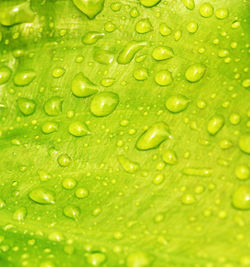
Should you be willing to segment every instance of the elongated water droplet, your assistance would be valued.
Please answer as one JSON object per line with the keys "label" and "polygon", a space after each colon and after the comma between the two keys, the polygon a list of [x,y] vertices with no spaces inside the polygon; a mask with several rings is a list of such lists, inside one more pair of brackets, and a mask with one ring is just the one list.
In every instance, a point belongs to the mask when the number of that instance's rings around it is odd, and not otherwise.
{"label": "elongated water droplet", "polygon": [[154,124],[139,137],[136,144],[136,148],[140,150],[147,150],[156,148],[163,142],[168,138],[170,137],[169,128],[164,122],[160,122]]}
{"label": "elongated water droplet", "polygon": [[29,193],[29,197],[35,202],[39,204],[54,204],[55,202],[54,198],[55,200],[54,193],[51,191],[46,189],[40,188],[38,188],[33,190]]}
{"label": "elongated water droplet", "polygon": [[187,28],[188,32],[192,34],[196,32],[198,29],[198,24],[195,22],[190,22],[189,24],[188,22]]}
{"label": "elongated water droplet", "polygon": [[203,177],[211,176],[212,172],[212,170],[207,168],[195,168],[187,167],[189,168],[184,168],[182,171],[183,174],[191,176],[205,176]]}
{"label": "elongated water droplet", "polygon": [[27,116],[31,115],[35,112],[36,108],[36,102],[35,104],[34,100],[26,98],[20,98],[17,100],[17,104],[19,109],[23,115]]}
{"label": "elongated water droplet", "polygon": [[63,214],[67,217],[75,220],[78,220],[80,213],[80,209],[77,207],[73,205],[68,205],[66,206],[65,206],[63,210]]}
{"label": "elongated water droplet", "polygon": [[131,41],[126,45],[120,53],[117,59],[117,62],[120,64],[127,64],[131,62],[137,52],[145,46],[148,43],[144,42]]}
{"label": "elongated water droplet", "polygon": [[174,113],[178,113],[185,110],[187,107],[189,103],[189,99],[186,96],[182,95],[178,94],[180,95],[171,96],[167,98],[166,103],[166,107],[169,111]]}
{"label": "elongated water droplet", "polygon": [[130,160],[124,156],[122,155],[118,156],[118,158],[119,162],[124,170],[129,173],[133,173],[137,171],[139,168],[139,164]]}
{"label": "elongated water droplet", "polygon": [[114,59],[114,55],[110,52],[107,50],[99,49],[94,52],[94,56],[93,56],[95,61],[99,62],[98,63],[107,65],[112,63]]}
{"label": "elongated water droplet", "polygon": [[62,105],[63,99],[61,97],[57,96],[53,96],[45,102],[44,106],[44,110],[47,115],[51,116],[55,116],[59,115],[62,111]]}
{"label": "elongated water droplet", "polygon": [[152,257],[149,256],[149,255],[142,251],[135,251],[137,252],[133,252],[128,255],[126,261],[126,266],[129,267],[147,267],[151,266],[152,261]]}
{"label": "elongated water droplet", "polygon": [[153,30],[152,25],[149,19],[147,17],[146,19],[142,19],[137,22],[136,25],[135,30],[136,28],[136,32],[142,34],[147,33]]}
{"label": "elongated water droplet", "polygon": [[104,34],[104,33],[93,31],[91,31],[87,33],[83,36],[82,41],[84,44],[89,45],[95,44],[99,39],[103,38]]}
{"label": "elongated water droplet", "polygon": [[45,122],[42,126],[42,132],[45,134],[50,134],[56,132],[58,129],[58,124],[54,122]]}
{"label": "elongated water droplet", "polygon": [[216,134],[221,130],[224,125],[225,121],[224,117],[221,115],[216,114],[216,115],[213,116],[209,121],[207,126],[207,130],[211,135],[215,135]]}
{"label": "elongated water droplet", "polygon": [[233,194],[232,199],[232,203],[235,208],[242,210],[249,210],[250,208],[250,187],[248,186],[242,186],[237,189],[236,190]]}
{"label": "elongated water droplet", "polygon": [[142,5],[146,7],[152,7],[158,4],[158,2],[159,4],[161,0],[139,0]]}
{"label": "elongated water droplet", "polygon": [[0,24],[1,24],[5,26],[12,26],[16,24],[32,22],[34,19],[35,15],[33,11],[31,10],[29,1],[21,2],[22,3],[15,1],[1,1],[0,4],[0,11],[1,9],[0,16]]}
{"label": "elongated water droplet", "polygon": [[90,133],[86,125],[81,122],[77,121],[75,122],[74,122],[69,125],[69,129],[68,129],[70,134],[76,137],[80,137],[90,134]]}
{"label": "elongated water droplet", "polygon": [[73,2],[78,9],[82,12],[90,19],[94,19],[98,13],[99,14],[101,12],[104,6],[104,0],[73,0]]}
{"label": "elongated water droplet", "polygon": [[204,76],[206,68],[204,68],[206,67],[200,64],[195,64],[188,67],[188,68],[185,73],[185,76],[188,81],[194,83],[192,82],[197,82]]}
{"label": "elongated water droplet", "polygon": [[250,154],[250,134],[246,133],[248,134],[244,134],[240,136],[238,143],[239,147],[241,150],[242,151],[248,154]]}
{"label": "elongated water droplet", "polygon": [[174,55],[172,48],[165,46],[160,46],[155,48],[154,48],[152,53],[152,57],[156,60],[159,61],[169,59],[173,57]]}
{"label": "elongated water droplet", "polygon": [[85,76],[81,72],[77,74],[76,74],[72,82],[72,93],[77,97],[87,97],[92,95],[96,93],[98,90],[95,84],[93,83]]}
{"label": "elongated water droplet", "polygon": [[90,104],[90,112],[96,116],[101,117],[109,115],[115,110],[119,102],[119,98],[117,94],[112,92],[102,92],[94,96]]}
{"label": "elongated water droplet", "polygon": [[11,70],[10,68],[6,66],[2,66],[1,68],[0,66],[0,85],[1,85],[7,82],[9,79],[11,75]]}
{"label": "elongated water droplet", "polygon": [[32,70],[22,70],[24,71],[19,71],[14,77],[14,84],[17,86],[24,86],[28,85],[35,79],[36,75],[36,73]]}
{"label": "elongated water droplet", "polygon": [[63,76],[65,72],[65,69],[60,67],[53,69],[52,74],[53,77],[55,78],[59,78]]}

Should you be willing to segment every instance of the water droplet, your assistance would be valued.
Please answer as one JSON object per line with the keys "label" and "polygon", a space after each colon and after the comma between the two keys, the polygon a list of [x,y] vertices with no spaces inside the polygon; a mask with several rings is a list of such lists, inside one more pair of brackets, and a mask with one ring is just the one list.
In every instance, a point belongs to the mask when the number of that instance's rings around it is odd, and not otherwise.
{"label": "water droplet", "polygon": [[181,199],[181,200],[184,205],[190,205],[196,202],[196,201],[195,197],[191,194],[187,194],[189,193],[185,194],[184,194]]}
{"label": "water droplet", "polygon": [[120,11],[121,7],[122,6],[120,2],[113,2],[115,3],[111,3],[110,8],[111,6],[112,11],[116,12],[119,11]]}
{"label": "water droplet", "polygon": [[53,69],[52,74],[53,77],[55,78],[59,78],[63,76],[65,72],[65,69],[60,67],[58,68]]}
{"label": "water droplet", "polygon": [[78,9],[82,12],[90,19],[94,19],[98,13],[99,14],[101,12],[104,6],[104,0],[73,0],[73,2]]}
{"label": "water droplet", "polygon": [[165,176],[162,174],[157,174],[153,179],[153,183],[156,185],[160,184],[165,180]]}
{"label": "water droplet", "polygon": [[195,4],[194,0],[182,0],[183,3],[187,9],[192,10],[195,8]]}
{"label": "water droplet", "polygon": [[61,154],[57,159],[58,164],[62,167],[66,167],[70,165],[69,164],[71,163],[71,158],[66,154]]}
{"label": "water droplet", "polygon": [[120,64],[127,64],[131,62],[137,52],[145,46],[146,46],[146,42],[142,42],[132,41],[125,46],[118,56],[117,61]]}
{"label": "water droplet", "polygon": [[136,70],[135,70],[133,74],[134,78],[139,81],[143,81],[147,79],[148,77],[148,73],[146,69],[144,68],[140,68]]}
{"label": "water droplet", "polygon": [[90,96],[94,94],[98,91],[96,85],[93,83],[85,76],[81,72],[77,74],[76,74],[72,81],[72,92],[74,96],[79,97],[86,97]]}
{"label": "water droplet", "polygon": [[224,8],[220,8],[216,10],[215,14],[216,18],[221,19],[226,19],[224,18],[228,17],[229,14],[228,9]]}
{"label": "water droplet", "polygon": [[54,204],[55,202],[54,197],[54,193],[52,191],[45,189],[41,188],[37,188],[37,189],[32,190],[29,194],[30,199],[39,204]]}
{"label": "water droplet", "polygon": [[172,32],[171,28],[170,27],[169,28],[167,24],[163,23],[161,25],[160,23],[159,31],[162,36],[167,36],[171,34]]}
{"label": "water droplet", "polygon": [[246,133],[248,134],[244,134],[240,136],[238,143],[239,147],[241,150],[242,151],[248,154],[250,154],[250,134]]}
{"label": "water droplet", "polygon": [[106,50],[100,49],[96,49],[94,53],[94,60],[101,64],[103,64],[107,65],[112,63],[114,59],[114,55],[110,52]]}
{"label": "water droplet", "polygon": [[27,214],[27,212],[26,208],[23,207],[18,209],[14,212],[13,217],[13,219],[19,221],[23,221],[25,218]]}
{"label": "water droplet", "polygon": [[83,36],[82,41],[84,44],[89,45],[95,44],[98,40],[104,37],[104,33],[93,31],[91,31],[87,33]]}
{"label": "water droplet", "polygon": [[93,253],[89,253],[85,254],[86,259],[87,263],[93,266],[99,266],[103,264],[106,260],[106,255],[101,252],[91,252]]}
{"label": "water droplet", "polygon": [[36,75],[36,73],[32,70],[22,70],[24,71],[19,71],[14,77],[14,84],[17,86],[24,86],[28,85],[35,79]]}
{"label": "water droplet", "polygon": [[45,171],[43,170],[39,170],[38,173],[39,176],[41,181],[46,181],[51,178],[51,175]]}
{"label": "water droplet", "polygon": [[109,32],[113,32],[116,28],[116,26],[111,22],[109,21],[105,23],[104,26],[105,31]]}
{"label": "water droplet", "polygon": [[1,24],[5,26],[12,26],[16,24],[32,22],[34,19],[35,15],[33,11],[31,10],[30,6],[30,2],[28,1],[22,2],[24,1],[18,3],[18,1],[1,1],[0,4],[0,11],[1,9],[0,18],[0,24]]}
{"label": "water droplet", "polygon": [[207,18],[212,16],[214,11],[214,10],[213,6],[209,3],[203,3],[200,7],[200,15],[203,17]]}
{"label": "water droplet", "polygon": [[220,145],[221,149],[227,149],[231,148],[233,144],[232,143],[230,140],[224,139],[222,141],[221,139]]}
{"label": "water droplet", "polygon": [[241,180],[246,180],[248,179],[250,175],[250,171],[247,165],[243,164],[241,164],[237,166],[236,167],[234,172],[237,178]]}
{"label": "water droplet", "polygon": [[90,104],[90,112],[96,116],[101,117],[109,115],[115,110],[119,102],[119,97],[116,93],[110,92],[101,92],[93,97],[92,100]]}
{"label": "water droplet", "polygon": [[119,155],[121,156],[118,156],[118,160],[124,170],[129,173],[133,173],[137,171],[139,168],[139,164],[130,160],[124,156],[123,155]]}
{"label": "water droplet", "polygon": [[197,82],[204,76],[206,68],[204,68],[206,67],[200,64],[195,64],[190,66],[189,66],[185,73],[185,75],[186,79],[190,82]]}
{"label": "water droplet", "polygon": [[135,7],[133,7],[130,12],[130,16],[133,18],[135,18],[139,16],[140,15],[138,9]]}
{"label": "water droplet", "polygon": [[140,150],[147,150],[156,148],[170,136],[169,129],[169,128],[164,122],[160,122],[154,124],[139,137],[136,144],[136,148]]}
{"label": "water droplet", "polygon": [[4,200],[0,198],[0,209],[4,208],[5,206],[6,205]]}
{"label": "water droplet", "polygon": [[249,88],[250,86],[250,79],[246,79],[242,81],[242,86],[245,88]]}
{"label": "water droplet", "polygon": [[237,189],[236,190],[233,194],[232,199],[232,205],[236,208],[242,210],[249,210],[250,208],[250,187],[248,186],[242,186]]}
{"label": "water droplet", "polygon": [[55,267],[54,263],[48,260],[49,261],[44,261],[38,266],[41,267]]}
{"label": "water droplet", "polygon": [[77,207],[73,205],[68,205],[66,206],[65,206],[63,210],[63,214],[67,217],[75,220],[78,220],[80,213],[80,209]]}
{"label": "water droplet", "polygon": [[19,109],[23,115],[27,116],[31,115],[35,112],[36,108],[36,102],[35,104],[34,100],[26,98],[20,98],[17,100],[17,104]]}
{"label": "water droplet", "polygon": [[223,116],[221,115],[215,114],[217,115],[215,115],[211,118],[210,119],[207,125],[207,131],[210,133],[208,134],[214,135],[218,133],[222,128],[224,126],[225,120]]}
{"label": "water droplet", "polygon": [[69,125],[69,129],[68,130],[70,134],[76,137],[80,137],[85,136],[89,134],[90,134],[90,133],[86,125],[81,122],[77,121],[75,122],[74,122]]}
{"label": "water droplet", "polygon": [[42,125],[42,129],[41,127],[43,133],[46,134],[50,134],[56,132],[58,129],[58,124],[54,122],[46,122]]}
{"label": "water droplet", "polygon": [[182,171],[183,174],[190,176],[200,176],[207,177],[212,175],[212,171],[211,169],[203,168],[193,168],[187,167],[189,168],[184,168]]}
{"label": "water droplet", "polygon": [[68,190],[73,189],[76,185],[77,183],[75,179],[73,178],[65,178],[62,183],[63,188],[64,188]]}
{"label": "water droplet", "polygon": [[234,114],[231,114],[229,119],[232,124],[235,125],[239,124],[241,119],[240,115],[236,113],[232,113]]}
{"label": "water droplet", "polygon": [[178,94],[180,95],[169,96],[171,97],[167,98],[165,106],[169,111],[174,113],[178,113],[185,110],[187,107],[190,101],[189,100],[186,96],[182,95]]}
{"label": "water droplet", "polygon": [[0,85],[1,85],[7,82],[9,79],[11,75],[11,70],[10,68],[6,66],[2,66],[1,68],[0,66]]}
{"label": "water droplet", "polygon": [[45,102],[44,106],[44,110],[47,115],[51,116],[55,116],[59,115],[62,111],[62,107],[63,99],[61,97],[57,96],[53,96]]}
{"label": "water droplet", "polygon": [[64,238],[63,239],[63,234],[60,232],[51,232],[48,236],[48,238],[49,240],[59,242],[63,240]]}
{"label": "water droplet", "polygon": [[137,252],[133,252],[128,255],[126,261],[126,266],[129,267],[147,267],[151,266],[152,260],[152,259],[149,255],[142,251],[135,251]]}
{"label": "water droplet", "polygon": [[111,78],[105,78],[101,80],[101,85],[105,87],[109,87],[113,85],[115,81],[115,79]]}
{"label": "water droplet", "polygon": [[188,22],[187,28],[188,32],[193,34],[194,33],[198,30],[198,24],[195,22],[190,22],[189,24]]}
{"label": "water droplet", "polygon": [[182,36],[182,32],[179,30],[177,30],[174,34],[174,39],[177,41],[179,41]]}
{"label": "water droplet", "polygon": [[168,70],[162,70],[157,73],[156,73],[155,77],[155,81],[158,85],[162,86],[166,86],[171,84],[173,80],[172,75]]}
{"label": "water droplet", "polygon": [[147,18],[143,19],[142,19],[137,22],[136,25],[135,30],[136,28],[136,32],[142,34],[147,33],[153,30],[152,25],[149,19]]}
{"label": "water droplet", "polygon": [[177,163],[177,156],[175,152],[176,151],[170,150],[165,150],[162,155],[163,160],[168,164],[173,165]]}
{"label": "water droplet", "polygon": [[158,4],[161,0],[139,0],[142,5],[146,7],[152,7]]}
{"label": "water droplet", "polygon": [[78,188],[77,190],[76,188],[75,195],[76,197],[80,199],[86,198],[89,194],[88,190],[85,188]]}
{"label": "water droplet", "polygon": [[165,46],[160,46],[155,48],[154,47],[152,54],[152,56],[154,59],[159,61],[169,59],[173,57],[174,55],[172,48]]}

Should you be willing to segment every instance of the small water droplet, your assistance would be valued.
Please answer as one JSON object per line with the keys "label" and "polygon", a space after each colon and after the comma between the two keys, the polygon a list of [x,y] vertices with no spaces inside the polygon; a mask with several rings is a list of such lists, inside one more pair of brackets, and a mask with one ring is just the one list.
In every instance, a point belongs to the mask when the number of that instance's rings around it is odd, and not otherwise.
{"label": "small water droplet", "polygon": [[91,253],[86,253],[85,255],[87,263],[93,266],[99,266],[103,264],[106,260],[106,255],[104,253],[100,252],[93,252]]}
{"label": "small water droplet", "polygon": [[166,86],[171,84],[173,80],[172,75],[168,70],[162,70],[158,72],[157,72],[154,79],[155,79],[155,81],[158,85],[162,86]]}
{"label": "small water droplet", "polygon": [[1,85],[7,82],[9,79],[11,75],[11,71],[12,72],[10,68],[6,66],[2,66],[1,68],[0,66],[0,85]]}
{"label": "small water droplet", "polygon": [[228,17],[229,13],[228,9],[224,8],[220,8],[216,10],[215,14],[216,18],[220,19],[224,19]]}
{"label": "small water droplet", "polygon": [[51,116],[55,116],[59,115],[62,111],[62,107],[63,99],[61,97],[57,96],[53,96],[46,101],[44,105],[44,110],[47,115]]}
{"label": "small water droplet", "polygon": [[35,104],[34,100],[26,98],[20,98],[18,99],[17,100],[17,104],[19,109],[23,115],[27,116],[31,115],[35,112],[36,108],[36,102]]}
{"label": "small water droplet", "polygon": [[147,79],[148,77],[148,73],[146,69],[144,68],[140,68],[136,70],[135,70],[133,74],[134,78],[139,81],[143,81]]}
{"label": "small water droplet", "polygon": [[68,130],[70,134],[76,137],[80,137],[85,136],[89,134],[90,134],[90,133],[86,125],[81,122],[77,121],[74,122],[69,125],[69,126]]}
{"label": "small water droplet", "polygon": [[169,36],[172,32],[171,28],[167,25],[168,24],[163,23],[161,25],[160,23],[159,31],[162,36]]}
{"label": "small water droplet", "polygon": [[202,176],[207,177],[212,175],[212,170],[207,168],[195,168],[187,167],[189,168],[184,168],[182,171],[183,174],[190,176]]}
{"label": "small water droplet", "polygon": [[211,118],[210,119],[207,125],[207,130],[211,135],[215,135],[221,130],[224,125],[225,121],[224,117],[221,115],[217,114],[215,115]]}
{"label": "small water droplet", "polygon": [[78,9],[83,13],[90,19],[94,19],[103,9],[104,5],[104,0],[73,0],[73,2]]}
{"label": "small water droplet", "polygon": [[169,150],[165,150],[162,155],[163,160],[168,164],[173,165],[175,165],[177,162],[177,156],[175,152],[176,151],[171,150],[167,149]]}
{"label": "small water droplet", "polygon": [[190,66],[189,66],[185,73],[185,76],[188,81],[193,83],[196,82],[197,82],[204,76],[206,68],[204,68],[206,67],[200,64],[195,64]]}
{"label": "small water droplet", "polygon": [[25,218],[27,214],[27,212],[26,208],[23,207],[18,209],[14,212],[13,217],[13,219],[19,221],[23,221]]}
{"label": "small water droplet", "polygon": [[192,10],[195,8],[195,4],[194,0],[182,0],[183,3],[187,9]]}
{"label": "small water droplet", "polygon": [[143,19],[142,19],[137,22],[136,25],[135,30],[136,28],[136,32],[142,34],[147,33],[153,30],[152,25],[149,19],[147,18]]}
{"label": "small water droplet", "polygon": [[83,36],[82,41],[84,44],[89,45],[95,44],[98,40],[104,37],[104,33],[93,31],[91,31],[87,33]]}
{"label": "small water droplet", "polygon": [[62,183],[63,188],[64,188],[68,190],[75,188],[75,187],[77,183],[75,179],[73,178],[65,178]]}
{"label": "small water droplet", "polygon": [[186,96],[182,95],[178,94],[180,95],[177,95],[171,96],[167,98],[165,106],[170,112],[177,113],[184,111],[187,107],[190,101],[189,100]]}
{"label": "small water droplet", "polygon": [[238,143],[240,150],[248,154],[250,154],[250,134],[246,133],[248,134],[244,134],[240,136]]}
{"label": "small water droplet", "polygon": [[147,267],[151,266],[152,261],[152,257],[149,256],[149,255],[142,251],[137,251],[129,254],[126,259],[126,266],[129,267]]}
{"label": "small water droplet", "polygon": [[241,165],[237,165],[234,172],[237,178],[241,180],[247,180],[249,178],[250,174],[250,170],[247,165],[243,164],[239,164]]}
{"label": "small water droplet", "polygon": [[190,205],[196,202],[196,201],[195,197],[191,194],[187,194],[189,193],[185,194],[184,194],[181,199],[181,200],[184,205]]}
{"label": "small water droplet", "polygon": [[43,133],[46,134],[50,134],[56,132],[58,129],[58,124],[54,122],[49,121],[51,122],[46,122],[42,125],[42,129],[41,127]]}
{"label": "small water droplet", "polygon": [[200,15],[205,18],[211,17],[213,14],[214,10],[213,6],[209,3],[203,3],[200,7]]}
{"label": "small water droplet", "polygon": [[119,155],[121,156],[118,156],[118,160],[124,170],[129,173],[133,173],[137,171],[139,168],[139,164],[130,160],[124,156],[123,155]]}
{"label": "small water droplet", "polygon": [[95,84],[93,83],[85,76],[81,72],[77,74],[76,74],[72,81],[72,92],[74,96],[79,97],[87,97],[92,95],[96,93],[98,90]]}
{"label": "small water droplet", "polygon": [[159,61],[169,59],[173,57],[174,56],[174,52],[173,52],[172,48],[165,46],[160,46],[155,48],[154,48],[152,53],[152,57],[156,60]]}
{"label": "small water droplet", "polygon": [[63,76],[65,72],[65,69],[60,67],[53,69],[52,74],[53,77],[55,78],[59,78]]}
{"label": "small water droplet", "polygon": [[80,213],[80,209],[76,206],[72,205],[68,205],[66,206],[65,206],[63,210],[63,214],[67,217],[75,220],[78,220]]}
{"label": "small water droplet", "polygon": [[85,198],[89,195],[89,193],[87,189],[85,188],[79,187],[81,188],[76,189],[75,194],[76,197],[80,199]]}

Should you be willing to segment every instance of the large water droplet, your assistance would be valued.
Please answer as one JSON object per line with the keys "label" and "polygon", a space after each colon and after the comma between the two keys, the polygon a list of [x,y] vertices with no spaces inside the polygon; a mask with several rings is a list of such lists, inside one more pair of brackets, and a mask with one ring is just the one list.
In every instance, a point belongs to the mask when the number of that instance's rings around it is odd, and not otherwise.
{"label": "large water droplet", "polygon": [[197,82],[204,76],[206,68],[203,65],[199,64],[195,64],[193,65],[192,65],[186,70],[185,75],[186,79],[190,82]]}
{"label": "large water droplet", "polygon": [[119,102],[119,98],[117,94],[112,92],[102,92],[94,96],[90,104],[90,112],[96,116],[101,117],[109,115],[115,110]]}
{"label": "large water droplet", "polygon": [[163,160],[167,163],[171,165],[173,165],[177,163],[177,156],[175,152],[176,151],[171,150],[167,149],[169,150],[165,150],[162,155]]}
{"label": "large water droplet", "polygon": [[235,208],[242,210],[249,210],[250,208],[250,187],[248,186],[240,186],[233,194],[232,199],[232,203]]}
{"label": "large water droplet", "polygon": [[147,33],[153,30],[152,25],[149,19],[147,18],[143,19],[142,19],[137,22],[136,25],[135,30],[136,28],[136,32],[142,34]]}
{"label": "large water droplet", "polygon": [[86,97],[90,96],[94,94],[98,91],[96,85],[93,83],[85,76],[81,72],[77,74],[76,74],[72,82],[72,93],[77,97]]}
{"label": "large water droplet", "polygon": [[171,84],[173,80],[172,75],[168,70],[162,70],[158,72],[157,72],[155,76],[155,81],[158,85],[162,86],[166,86]]}
{"label": "large water droplet", "polygon": [[154,124],[139,137],[136,144],[136,148],[140,150],[147,150],[156,148],[169,137],[170,137],[169,128],[164,122],[160,122]]}
{"label": "large water droplet", "polygon": [[17,104],[19,109],[22,113],[23,115],[27,116],[31,115],[35,112],[36,108],[36,102],[35,104],[34,100],[26,98],[20,98],[17,100]]}
{"label": "large water droplet", "polygon": [[98,13],[99,14],[101,12],[104,6],[104,0],[73,0],[73,2],[77,8],[81,11],[90,19],[94,19]]}
{"label": "large water droplet", "polygon": [[59,115],[62,111],[62,103],[63,101],[61,97],[57,96],[53,96],[45,102],[44,106],[44,110],[47,115],[51,116],[55,116]]}
{"label": "large water droplet", "polygon": [[40,188],[38,188],[33,190],[29,193],[29,197],[35,202],[41,204],[54,204],[55,202],[54,198],[55,200],[54,193],[51,191],[46,189]]}
{"label": "large water droplet", "polygon": [[90,133],[86,125],[81,122],[77,121],[75,122],[74,122],[69,125],[69,129],[68,129],[70,134],[76,137],[80,137],[90,134]]}
{"label": "large water droplet", "polygon": [[161,0],[139,0],[142,5],[146,7],[152,7],[158,4]]}
{"label": "large water droplet", "polygon": [[106,255],[104,253],[100,252],[91,252],[93,253],[88,253],[85,255],[87,263],[93,266],[99,266],[103,264],[106,260]]}
{"label": "large water droplet", "polygon": [[156,60],[159,61],[169,59],[173,57],[174,55],[172,48],[165,46],[160,46],[155,48],[154,48],[152,53],[152,57]]}
{"label": "large water droplet", "polygon": [[5,26],[11,26],[16,24],[32,22],[34,19],[35,15],[33,11],[31,10],[30,5],[30,1],[23,1],[18,3],[17,1],[1,0],[0,3],[0,11],[1,9],[0,16],[0,24],[1,24]]}
{"label": "large water droplet", "polygon": [[248,154],[250,154],[250,134],[246,133],[248,134],[244,134],[240,136],[238,143],[239,147],[241,150],[242,151]]}
{"label": "large water droplet", "polygon": [[224,125],[225,121],[224,117],[221,115],[215,114],[217,115],[215,115],[211,118],[210,119],[207,126],[207,130],[211,135],[215,135],[216,134],[221,130]]}
{"label": "large water droplet", "polygon": [[168,97],[166,101],[166,107],[169,111],[174,113],[178,113],[185,110],[187,107],[189,103],[189,99],[186,96],[182,95],[178,94],[180,95],[176,95]]}
{"label": "large water droplet", "polygon": [[200,15],[203,17],[207,18],[212,16],[214,11],[214,10],[213,6],[209,3],[203,3],[200,7]]}
{"label": "large water droplet", "polygon": [[65,153],[63,154],[61,154],[57,159],[58,164],[62,167],[66,167],[70,165],[71,161],[71,158]]}
{"label": "large water droplet", "polygon": [[32,70],[22,70],[24,71],[19,71],[14,77],[14,81],[15,85],[20,86],[24,86],[28,85],[35,79],[36,75],[36,73]]}

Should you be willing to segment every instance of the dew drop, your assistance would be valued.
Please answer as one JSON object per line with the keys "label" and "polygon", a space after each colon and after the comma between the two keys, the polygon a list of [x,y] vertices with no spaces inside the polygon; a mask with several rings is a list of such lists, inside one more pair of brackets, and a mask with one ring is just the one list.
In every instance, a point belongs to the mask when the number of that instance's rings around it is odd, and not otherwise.
{"label": "dew drop", "polygon": [[187,9],[192,10],[195,8],[195,4],[194,0],[182,0],[183,3]]}
{"label": "dew drop", "polygon": [[91,102],[90,105],[90,110],[93,115],[100,117],[107,116],[111,114],[116,108],[119,102],[119,97],[116,93],[110,92],[101,92],[93,97]]}
{"label": "dew drop", "polygon": [[221,115],[217,114],[215,115],[211,118],[210,119],[207,125],[207,130],[211,135],[215,135],[221,130],[224,125],[225,121],[224,117]]}
{"label": "dew drop", "polygon": [[26,208],[23,207],[18,209],[14,212],[13,217],[13,219],[17,221],[23,221],[25,218],[27,214],[27,212]]}
{"label": "dew drop", "polygon": [[67,217],[75,220],[78,220],[80,213],[80,209],[77,207],[73,205],[68,205],[66,206],[65,206],[63,210],[63,214]]}
{"label": "dew drop", "polygon": [[58,129],[58,124],[54,122],[46,122],[42,125],[42,129],[41,127],[43,133],[46,134],[50,134],[56,132]]}
{"label": "dew drop", "polygon": [[88,253],[85,255],[87,263],[93,266],[99,266],[103,264],[106,260],[106,255],[104,253],[100,252],[91,252],[93,253]]}
{"label": "dew drop", "polygon": [[167,164],[174,165],[177,163],[177,156],[175,152],[176,151],[170,150],[165,150],[162,155],[162,157],[165,163],[166,162]]}
{"label": "dew drop", "polygon": [[147,79],[148,77],[148,73],[146,69],[144,68],[140,68],[136,70],[135,70],[133,74],[134,78],[139,81],[143,81]]}
{"label": "dew drop", "polygon": [[155,79],[155,81],[158,85],[162,86],[166,86],[171,84],[173,80],[172,75],[168,70],[162,70],[158,72],[157,72],[154,79]]}
{"label": "dew drop", "polygon": [[250,175],[250,171],[248,166],[244,164],[239,164],[241,165],[237,165],[234,172],[236,177],[240,180],[246,180],[248,179]]}
{"label": "dew drop", "polygon": [[207,18],[212,16],[214,11],[214,10],[213,6],[209,3],[203,3],[200,7],[200,15],[203,17]]}
{"label": "dew drop", "polygon": [[37,189],[32,190],[29,194],[30,199],[39,204],[54,204],[55,202],[54,198],[54,193],[52,191],[45,189],[41,188],[37,188]]}
{"label": "dew drop", "polygon": [[36,73],[32,70],[22,70],[24,71],[19,71],[16,75],[15,73],[14,80],[14,84],[17,86],[24,86],[28,85],[35,79],[36,75]]}
{"label": "dew drop", "polygon": [[82,40],[83,44],[90,45],[94,44],[100,39],[104,37],[104,33],[93,31],[91,31],[87,33],[83,36]]}
{"label": "dew drop", "polygon": [[160,46],[155,48],[154,48],[152,53],[152,57],[156,60],[159,61],[169,59],[173,57],[174,56],[174,52],[173,52],[172,48],[165,46]]}
{"label": "dew drop", "polygon": [[107,65],[112,63],[114,59],[114,55],[110,52],[108,50],[98,49],[97,49],[94,54],[94,60],[101,64]]}
{"label": "dew drop", "polygon": [[227,18],[229,14],[228,9],[224,8],[220,8],[216,10],[215,14],[216,18],[221,19],[221,20]]}
{"label": "dew drop", "polygon": [[10,68],[6,66],[2,66],[1,68],[0,66],[0,85],[1,85],[7,82],[9,79],[11,75],[11,70]]}
{"label": "dew drop", "polygon": [[206,68],[203,65],[199,64],[196,64],[189,66],[185,73],[185,76],[188,81],[193,83],[196,82],[197,82],[204,76]]}
{"label": "dew drop", "polygon": [[152,260],[152,259],[149,255],[142,251],[137,251],[129,254],[126,259],[126,266],[129,267],[147,267],[151,266]]}
{"label": "dew drop", "polygon": [[104,2],[104,0],[73,0],[73,2],[78,9],[83,13],[90,19],[94,19],[103,9],[105,0]]}
{"label": "dew drop", "polygon": [[146,19],[142,19],[137,22],[136,25],[135,30],[136,28],[136,32],[142,34],[147,33],[153,30],[152,24],[151,23],[149,19],[147,17]]}
{"label": "dew drop", "polygon": [[70,165],[71,161],[71,158],[66,154],[61,154],[57,159],[58,164],[62,167],[66,167]]}
{"label": "dew drop", "polygon": [[63,188],[69,190],[75,188],[75,187],[77,183],[75,179],[71,178],[65,178],[62,183]]}
{"label": "dew drop", "polygon": [[79,187],[81,188],[77,188],[75,192],[75,196],[80,199],[86,198],[89,194],[88,190],[85,188]]}
{"label": "dew drop", "polygon": [[172,32],[171,28],[167,25],[167,24],[164,23],[160,24],[159,31],[162,36],[167,36],[171,34]]}
{"label": "dew drop", "polygon": [[52,74],[53,77],[55,78],[59,78],[63,76],[65,72],[65,69],[63,68],[59,68],[61,67],[53,69]]}
{"label": "dew drop", "polygon": [[135,173],[139,168],[139,164],[130,160],[124,156],[123,155],[119,155],[121,156],[118,156],[118,160],[120,164],[125,171],[129,173]]}
{"label": "dew drop", "polygon": [[246,133],[248,134],[244,134],[240,136],[238,143],[240,150],[248,154],[250,154],[250,134]]}
{"label": "dew drop", "polygon": [[193,34],[194,33],[198,30],[198,24],[195,22],[190,22],[189,24],[188,22],[186,29],[187,27],[188,32]]}
{"label": "dew drop", "polygon": [[36,104],[34,100],[26,98],[19,98],[17,101],[17,105],[22,114],[26,116],[32,115],[35,112],[36,108]]}
{"label": "dew drop", "polygon": [[139,137],[136,143],[136,148],[139,150],[147,150],[156,148],[163,142],[168,138],[170,137],[169,128],[164,122],[160,122],[154,124]]}
{"label": "dew drop", "polygon": [[189,99],[185,96],[180,94],[178,95],[171,96],[167,98],[165,106],[170,112],[177,113],[184,111],[187,107],[189,103]]}
{"label": "dew drop", "polygon": [[76,137],[80,137],[85,136],[89,134],[90,134],[90,133],[86,125],[81,122],[77,121],[74,122],[69,125],[69,126],[68,130],[70,134]]}
{"label": "dew drop", "polygon": [[191,194],[187,194],[189,193],[185,194],[184,194],[181,199],[181,200],[184,205],[190,205],[196,202],[196,201],[195,197]]}
{"label": "dew drop", "polygon": [[63,99],[61,97],[57,96],[53,96],[46,101],[44,105],[44,110],[47,115],[51,116],[55,116],[59,115],[62,111],[62,107]]}
{"label": "dew drop", "polygon": [[250,187],[248,186],[242,186],[235,190],[234,194],[233,192],[232,200],[232,204],[236,209],[245,210],[249,210],[250,208]]}

